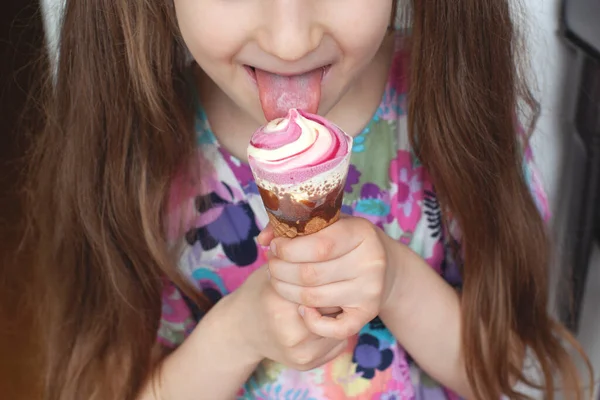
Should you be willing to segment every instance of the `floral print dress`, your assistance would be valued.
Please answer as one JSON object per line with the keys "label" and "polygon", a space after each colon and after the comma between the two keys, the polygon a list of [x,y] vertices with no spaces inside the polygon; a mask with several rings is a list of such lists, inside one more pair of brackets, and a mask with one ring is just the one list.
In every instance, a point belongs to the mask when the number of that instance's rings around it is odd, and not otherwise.
{"label": "floral print dress", "polygon": [[[461,282],[459,263],[452,259],[447,232],[459,239],[459,233],[455,226],[443,229],[440,209],[430,177],[410,148],[406,123],[406,55],[399,39],[388,83],[378,110],[366,128],[355,138],[342,212],[367,219],[382,229],[392,238],[410,247],[450,284],[460,290]],[[257,245],[256,237],[269,221],[248,165],[230,154],[218,143],[211,130],[204,112],[199,106],[196,118],[197,155],[202,167],[202,186],[195,185],[182,178],[176,179],[167,217],[170,222],[184,220],[183,226],[172,223],[169,229],[170,240],[185,240],[179,266],[181,273],[214,302],[237,289],[252,272],[267,262],[265,249]],[[270,361],[263,362],[239,392],[238,399],[289,400],[362,399],[366,400],[441,399],[459,399],[456,395],[437,384],[416,366],[381,320],[377,318],[364,327],[340,356],[322,367],[306,372],[300,372]],[[171,348],[181,343],[201,318],[203,314],[171,283],[164,286],[163,313],[157,339]],[[531,161],[531,152],[524,153],[524,173],[540,210],[547,214],[547,204],[536,172]]]}

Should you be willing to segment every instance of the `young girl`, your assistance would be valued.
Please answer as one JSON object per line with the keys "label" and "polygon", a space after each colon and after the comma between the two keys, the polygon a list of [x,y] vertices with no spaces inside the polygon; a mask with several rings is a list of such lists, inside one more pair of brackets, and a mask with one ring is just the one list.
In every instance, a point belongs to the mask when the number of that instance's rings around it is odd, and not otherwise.
{"label": "young girl", "polygon": [[[43,322],[48,345],[45,391],[46,399],[307,399],[474,399],[525,398],[516,387],[537,382],[523,372],[526,352],[536,359],[546,399],[560,383],[573,398],[581,398],[578,376],[562,340],[574,341],[547,313],[547,270],[549,261],[546,202],[516,117],[520,100],[531,103],[515,55],[518,45],[508,0],[420,0],[398,5],[393,0],[243,0],[104,1],[67,0],[62,25],[57,72],[47,93],[47,119],[32,161],[31,197],[36,249],[46,292]],[[296,104],[308,104],[355,138],[344,200],[345,218],[316,234],[291,240],[274,238],[244,155],[251,135],[265,120],[264,115],[276,115]],[[295,99],[277,104],[282,95]]]}

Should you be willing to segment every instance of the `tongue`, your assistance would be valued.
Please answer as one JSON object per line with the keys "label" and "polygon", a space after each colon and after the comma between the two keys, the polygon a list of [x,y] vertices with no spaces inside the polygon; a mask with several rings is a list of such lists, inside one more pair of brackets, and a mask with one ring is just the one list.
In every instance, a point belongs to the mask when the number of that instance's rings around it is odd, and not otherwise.
{"label": "tongue", "polygon": [[306,112],[316,114],[318,109],[321,93],[321,82],[324,69],[320,68],[313,71],[300,75],[288,77],[278,75],[258,69],[255,70],[258,89],[261,103],[265,117],[269,121],[286,116],[290,108],[296,108]]}

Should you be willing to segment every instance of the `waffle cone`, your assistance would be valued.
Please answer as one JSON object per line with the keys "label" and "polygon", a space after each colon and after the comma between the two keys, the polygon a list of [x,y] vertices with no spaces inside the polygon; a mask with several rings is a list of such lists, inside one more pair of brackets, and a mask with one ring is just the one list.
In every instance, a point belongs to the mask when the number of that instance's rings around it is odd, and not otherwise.
{"label": "waffle cone", "polygon": [[297,228],[288,224],[283,221],[281,221],[274,215],[271,212],[267,211],[270,223],[274,230],[275,237],[282,237],[293,238],[297,236],[303,236],[315,233],[323,229],[340,219],[340,210],[338,210],[334,216],[329,221],[319,216],[311,218],[306,224],[303,232],[298,232]]}

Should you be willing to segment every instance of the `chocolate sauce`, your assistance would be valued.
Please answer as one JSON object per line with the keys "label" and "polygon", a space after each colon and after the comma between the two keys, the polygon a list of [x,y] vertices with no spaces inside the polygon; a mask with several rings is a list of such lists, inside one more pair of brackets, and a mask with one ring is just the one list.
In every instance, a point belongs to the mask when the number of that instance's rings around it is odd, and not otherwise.
{"label": "chocolate sauce", "polygon": [[278,220],[292,228],[295,227],[299,233],[304,233],[306,226],[311,219],[318,217],[328,222],[336,216],[342,205],[344,184],[342,184],[332,189],[325,197],[317,197],[305,199],[298,201],[294,200],[290,194],[279,197],[274,193],[259,187],[259,191],[263,200],[266,210]]}
{"label": "chocolate sauce", "polygon": [[258,186],[259,192],[265,206],[268,210],[277,211],[279,208],[279,198],[273,193]]}

